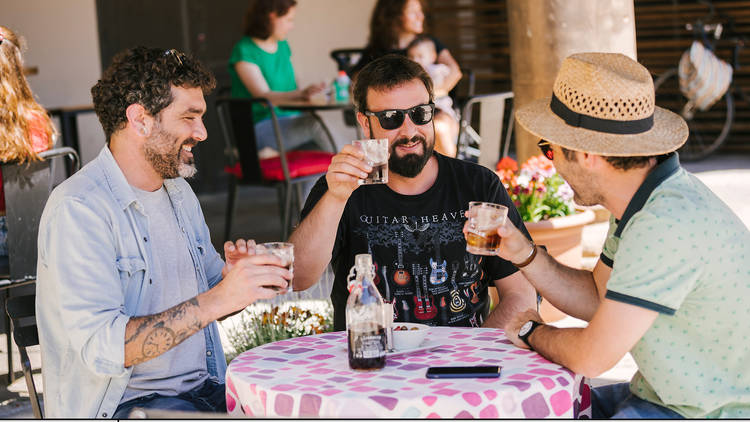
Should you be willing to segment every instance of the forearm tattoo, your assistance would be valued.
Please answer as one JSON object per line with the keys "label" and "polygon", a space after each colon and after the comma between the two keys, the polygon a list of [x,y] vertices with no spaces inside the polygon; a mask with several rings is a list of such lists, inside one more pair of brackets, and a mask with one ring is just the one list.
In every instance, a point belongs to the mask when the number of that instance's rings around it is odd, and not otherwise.
{"label": "forearm tattoo", "polygon": [[203,328],[207,323],[200,321],[197,310],[199,305],[197,298],[192,298],[159,314],[133,318],[131,322],[137,322],[137,326],[132,334],[125,339],[126,352],[129,349],[141,350],[127,363],[135,365],[159,356],[172,348]]}

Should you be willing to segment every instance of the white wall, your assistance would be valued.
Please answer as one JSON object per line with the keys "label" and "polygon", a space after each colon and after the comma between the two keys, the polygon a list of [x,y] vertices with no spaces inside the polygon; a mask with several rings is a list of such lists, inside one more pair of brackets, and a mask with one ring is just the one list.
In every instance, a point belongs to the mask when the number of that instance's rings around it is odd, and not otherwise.
{"label": "white wall", "polygon": [[[47,108],[51,108],[91,104],[90,88],[95,84],[101,73],[100,55],[95,0],[2,0],[0,7],[0,24],[6,25],[26,38],[28,47],[25,56],[26,66],[38,66],[39,74],[27,77],[40,103]],[[376,0],[298,0],[296,25],[289,37],[294,65],[300,85],[326,80],[329,84],[336,74],[336,65],[328,54],[335,48],[362,47],[367,42],[369,17]],[[80,115],[78,122],[82,161],[86,162],[95,157],[104,142],[104,135],[94,114]],[[340,112],[321,113],[336,137],[338,143],[347,143],[355,136],[354,129],[344,127]]]}
{"label": "white wall", "polygon": [[[337,73],[337,65],[330,56],[330,50],[342,48],[361,48],[366,44],[369,33],[370,16],[376,0],[298,0],[294,29],[289,34],[288,39],[292,53],[292,60],[298,81],[301,86],[323,81],[330,84]],[[342,113],[335,111],[319,113],[331,131],[339,147],[356,138],[356,129],[344,125]]]}
{"label": "white wall", "polygon": [[297,11],[294,28],[289,34],[288,39],[292,53],[292,61],[300,84],[304,85],[325,80],[329,84],[336,75],[336,65],[329,55],[331,50],[341,48],[361,48],[366,44],[369,33],[369,21],[371,12],[376,0],[298,0]]}
{"label": "white wall", "polygon": [[[29,83],[39,102],[46,108],[86,105],[91,103],[90,89],[97,81],[101,72],[95,0],[3,0],[0,6],[0,24],[7,26],[26,38],[27,49],[24,55],[26,66],[37,66],[40,73],[28,77]],[[94,113],[81,115],[78,125],[82,159],[84,163],[93,158],[104,143],[104,135]]]}

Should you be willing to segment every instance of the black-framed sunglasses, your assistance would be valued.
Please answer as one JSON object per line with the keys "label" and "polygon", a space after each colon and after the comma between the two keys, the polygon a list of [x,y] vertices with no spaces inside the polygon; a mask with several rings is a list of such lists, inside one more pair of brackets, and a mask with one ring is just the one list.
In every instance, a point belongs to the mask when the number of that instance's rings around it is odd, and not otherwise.
{"label": "black-framed sunglasses", "polygon": [[418,105],[408,109],[394,109],[375,112],[367,111],[363,112],[367,116],[373,116],[377,117],[381,127],[386,130],[391,130],[399,128],[403,123],[407,113],[415,125],[424,125],[432,121],[434,114],[435,106],[434,102],[426,104]]}
{"label": "black-framed sunglasses", "polygon": [[542,153],[547,159],[552,160],[554,159],[554,153],[552,149],[551,145],[548,141],[544,140],[540,140],[538,143],[538,147],[541,149]]}
{"label": "black-framed sunglasses", "polygon": [[175,49],[169,49],[164,52],[164,56],[170,56],[170,55],[175,58],[180,66],[183,66],[183,62],[184,54]]}

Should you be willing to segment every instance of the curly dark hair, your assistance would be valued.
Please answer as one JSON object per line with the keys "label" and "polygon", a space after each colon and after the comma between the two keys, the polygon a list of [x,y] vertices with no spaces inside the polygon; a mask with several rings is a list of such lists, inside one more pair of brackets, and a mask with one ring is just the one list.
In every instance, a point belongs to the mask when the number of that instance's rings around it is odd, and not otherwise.
{"label": "curly dark hair", "polygon": [[355,77],[352,91],[354,104],[358,111],[363,112],[367,110],[367,95],[368,89],[383,90],[394,88],[412,80],[420,80],[428,91],[430,103],[434,101],[434,96],[432,80],[421,65],[399,54],[388,54],[367,64]]}
{"label": "curly dark hair", "polygon": [[297,0],[251,0],[244,18],[244,35],[264,40],[270,37],[273,30],[269,14],[274,13],[279,17],[286,15],[291,7],[296,6]]}
{"label": "curly dark hair", "polygon": [[141,46],[125,50],[117,54],[110,65],[104,72],[102,77],[91,90],[95,110],[109,143],[112,134],[123,128],[127,121],[126,108],[135,103],[142,105],[152,116],[156,116],[173,101],[171,90],[171,86],[190,88],[201,88],[205,96],[216,87],[216,79],[196,58],[173,49],[149,48]]}

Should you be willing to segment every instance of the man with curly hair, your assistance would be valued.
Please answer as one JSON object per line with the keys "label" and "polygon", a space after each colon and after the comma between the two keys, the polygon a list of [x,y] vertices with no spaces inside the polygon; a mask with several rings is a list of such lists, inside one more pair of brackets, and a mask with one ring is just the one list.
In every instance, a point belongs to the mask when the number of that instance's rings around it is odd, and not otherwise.
{"label": "man with curly hair", "polygon": [[238,251],[247,249],[245,241],[225,244],[226,265],[213,247],[197,198],[183,178],[195,175],[192,149],[208,137],[202,119],[206,109],[204,96],[215,87],[215,78],[195,59],[174,50],[139,47],[119,53],[92,90],[94,106],[108,140],[98,157],[54,190],[46,206],[40,223],[37,295],[37,316],[42,356],[46,417],[126,418],[134,407],[192,411],[225,411],[224,378],[226,364],[215,321],[260,299],[275,297],[278,288],[285,288],[291,277],[278,258],[257,254],[238,259]]}

